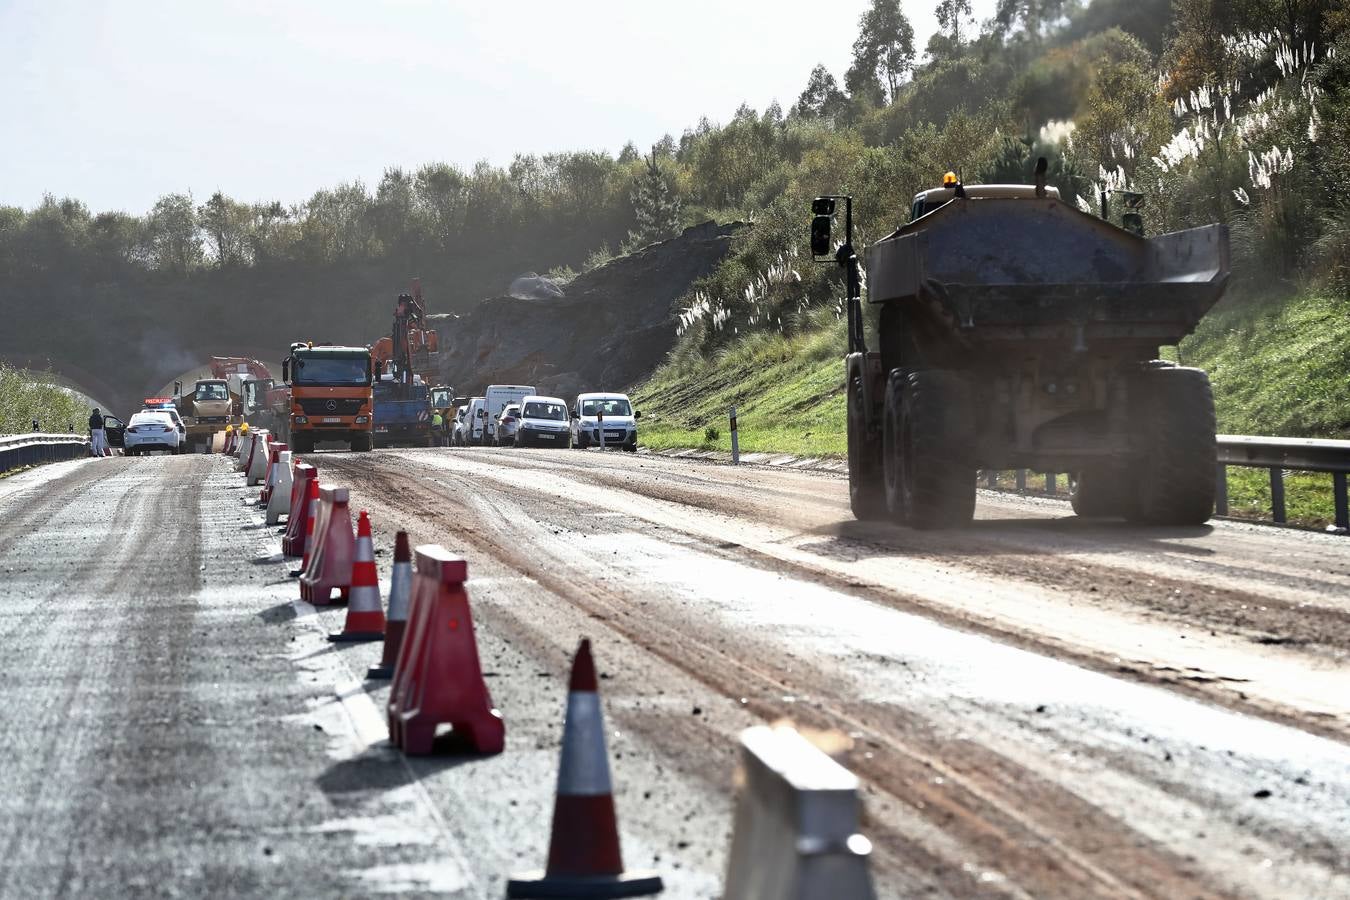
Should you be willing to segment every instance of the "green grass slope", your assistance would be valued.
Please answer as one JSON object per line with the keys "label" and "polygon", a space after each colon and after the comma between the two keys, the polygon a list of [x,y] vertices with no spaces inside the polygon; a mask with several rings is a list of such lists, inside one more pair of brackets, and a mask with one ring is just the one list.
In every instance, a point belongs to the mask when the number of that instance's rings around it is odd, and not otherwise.
{"label": "green grass slope", "polygon": [[[812,455],[841,455],[845,452],[842,359],[844,352],[844,326],[833,319],[811,330],[793,336],[759,332],[739,340],[709,360],[686,348],[678,348],[656,372],[632,393],[643,414],[643,443],[654,448],[685,447],[729,448],[727,413],[732,404],[738,405],[742,449]],[[1283,301],[1233,303],[1216,309],[1175,354],[1186,364],[1209,370],[1215,391],[1220,430],[1227,433],[1350,438],[1350,304],[1313,293]]]}
{"label": "green grass slope", "polygon": [[1178,351],[1181,362],[1208,370],[1214,387],[1220,430],[1225,433],[1338,438],[1350,437],[1350,303],[1318,294],[1308,294],[1280,301],[1225,302],[1204,319],[1197,333],[1184,341]]}
{"label": "green grass slope", "polygon": [[[832,319],[800,334],[757,333],[739,340],[709,360],[682,346],[644,383],[631,392],[642,414],[642,444],[653,449],[684,447],[729,450],[728,410],[738,406],[740,449],[810,456],[844,456],[846,449],[843,385],[844,326]],[[1208,370],[1214,383],[1220,431],[1243,434],[1350,438],[1350,304],[1313,293],[1282,301],[1228,303],[1215,310],[1176,352],[1182,362]],[[1329,475],[1289,474],[1285,480],[1290,521],[1318,527],[1331,521],[1332,505]],[[1262,469],[1230,469],[1230,508],[1234,515],[1269,516],[1269,475]]]}
{"label": "green grass slope", "polygon": [[834,321],[794,336],[760,332],[744,338],[707,360],[688,349],[677,349],[651,377],[632,392],[635,405],[643,414],[640,432],[643,445],[655,449],[683,447],[730,450],[729,409],[738,406],[739,448],[746,452],[782,452],[810,456],[842,456],[846,450],[842,363],[845,345],[844,325]]}

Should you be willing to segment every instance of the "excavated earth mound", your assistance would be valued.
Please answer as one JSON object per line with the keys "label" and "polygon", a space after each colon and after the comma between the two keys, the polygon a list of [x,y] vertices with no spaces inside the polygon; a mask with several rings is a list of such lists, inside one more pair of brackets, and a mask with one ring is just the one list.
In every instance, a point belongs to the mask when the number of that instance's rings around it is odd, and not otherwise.
{"label": "excavated earth mound", "polygon": [[640,380],[659,364],[676,339],[677,303],[695,281],[711,273],[730,250],[732,235],[743,225],[706,223],[686,229],[681,235],[623,256],[571,280],[562,297],[505,295],[484,300],[476,309],[462,316],[430,316],[441,337],[441,377],[461,395],[480,395],[487,384],[534,384],[541,393],[569,398],[584,390],[620,390]]}

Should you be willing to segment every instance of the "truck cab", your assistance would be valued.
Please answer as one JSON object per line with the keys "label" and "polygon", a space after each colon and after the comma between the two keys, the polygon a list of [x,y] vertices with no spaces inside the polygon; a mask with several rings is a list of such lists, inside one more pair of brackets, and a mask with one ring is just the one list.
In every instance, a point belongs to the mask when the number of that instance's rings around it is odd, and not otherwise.
{"label": "truck cab", "polygon": [[229,383],[225,378],[198,379],[191,393],[176,395],[175,405],[184,421],[189,446],[195,451],[198,446],[209,446],[215,433],[222,431],[229,422],[233,406]]}
{"label": "truck cab", "polygon": [[444,385],[437,385],[430,388],[430,406],[433,414],[439,413],[443,422],[438,432],[433,426],[433,442],[443,445],[449,445],[450,432],[457,405],[453,387]]}
{"label": "truck cab", "polygon": [[290,388],[290,412],[288,426],[288,443],[299,453],[313,452],[317,443],[323,441],[346,442],[353,451],[370,451],[373,446],[372,356],[369,348],[302,343],[291,344],[289,356],[283,361],[283,379]]}

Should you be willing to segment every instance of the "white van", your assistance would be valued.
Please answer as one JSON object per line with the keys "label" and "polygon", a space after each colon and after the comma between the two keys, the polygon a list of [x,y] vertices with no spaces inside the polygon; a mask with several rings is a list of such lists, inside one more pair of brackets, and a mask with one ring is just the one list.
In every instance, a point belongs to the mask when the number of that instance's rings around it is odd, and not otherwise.
{"label": "white van", "polygon": [[566,403],[561,398],[538,396],[526,396],[520,402],[520,419],[514,437],[515,446],[524,447],[534,446],[567,447],[570,442],[569,419]]}
{"label": "white van", "polygon": [[[480,419],[486,431],[475,443],[492,444],[497,420],[506,406],[512,403],[519,403],[524,397],[536,394],[535,386],[511,385],[489,385],[485,392],[483,416],[476,416],[475,426],[477,430]],[[475,435],[480,433],[476,430]]]}
{"label": "white van", "polygon": [[621,449],[631,452],[636,451],[638,442],[637,423],[640,414],[633,409],[627,394],[595,392],[579,394],[571,411],[572,447],[580,449],[601,445],[600,423],[603,422],[604,446],[609,449]]}
{"label": "white van", "polygon": [[481,445],[484,441],[485,420],[483,414],[485,398],[481,397],[472,397],[468,406],[462,433],[462,438],[464,446],[472,446]]}

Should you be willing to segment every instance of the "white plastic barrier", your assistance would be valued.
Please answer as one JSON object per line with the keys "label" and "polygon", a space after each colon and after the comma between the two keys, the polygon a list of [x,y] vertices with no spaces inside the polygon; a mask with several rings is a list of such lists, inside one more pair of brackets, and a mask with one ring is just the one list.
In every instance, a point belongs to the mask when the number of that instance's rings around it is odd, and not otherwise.
{"label": "white plastic barrier", "polygon": [[266,525],[277,525],[282,514],[289,515],[293,477],[292,454],[290,450],[280,452],[274,478],[274,482],[266,509]]}
{"label": "white plastic barrier", "polygon": [[258,432],[254,440],[255,446],[253,450],[246,474],[246,483],[250,486],[259,486],[266,477],[269,459],[268,449],[270,442],[270,433],[263,430]]}
{"label": "white plastic barrier", "polygon": [[247,464],[251,447],[258,432],[251,430],[242,436],[239,440],[236,457],[235,469],[238,471],[243,471]]}
{"label": "white plastic barrier", "polygon": [[876,900],[868,866],[871,844],[858,830],[861,809],[857,778],[791,728],[756,726],[741,733],[743,782],[738,795],[724,900]]}

